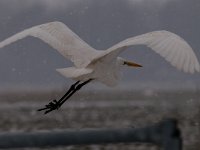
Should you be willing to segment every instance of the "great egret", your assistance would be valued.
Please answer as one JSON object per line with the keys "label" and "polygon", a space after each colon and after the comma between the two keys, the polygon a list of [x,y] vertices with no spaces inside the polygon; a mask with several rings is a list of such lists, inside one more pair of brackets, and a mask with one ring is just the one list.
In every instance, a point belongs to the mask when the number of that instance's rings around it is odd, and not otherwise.
{"label": "great egret", "polygon": [[31,28],[25,30],[12,36],[4,41],[0,42],[0,48],[1,48],[18,40],[24,38],[28,36],[32,36],[38,38],[42,40],[51,46],[59,52],[65,57],[73,62],[75,66],[71,67],[58,69],[55,69],[64,76],[73,79],[77,81],[60,100],[54,100],[43,108],[38,110],[46,110],[45,113],[47,113],[58,108],[72,95],[83,86],[87,84],[92,81],[98,81],[109,86],[113,86],[117,83],[119,76],[118,77],[120,67],[124,65],[136,67],[142,67],[139,64],[125,60],[125,59],[117,56],[129,46],[138,45],[145,45],[163,57],[175,67],[186,72],[192,73],[200,71],[200,66],[198,61],[191,47],[187,43],[187,42],[177,35],[173,33],[166,31],[155,31],[144,34],[126,39],[111,47],[106,50],[96,50],[90,46],[85,42],[77,35],[73,32],[64,24],[60,22],[52,22],[44,24],[35,26]]}

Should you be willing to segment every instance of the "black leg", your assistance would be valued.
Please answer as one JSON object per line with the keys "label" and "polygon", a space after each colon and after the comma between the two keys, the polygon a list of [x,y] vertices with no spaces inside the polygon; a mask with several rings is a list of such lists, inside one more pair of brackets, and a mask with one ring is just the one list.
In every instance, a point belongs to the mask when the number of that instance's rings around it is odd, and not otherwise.
{"label": "black leg", "polygon": [[64,99],[60,102],[60,106],[66,101],[76,92],[81,89],[84,85],[88,84],[89,82],[93,80],[94,79],[88,79],[88,80],[82,83],[77,85],[75,89],[67,96],[64,98],[66,99]]}
{"label": "black leg", "polygon": [[65,99],[65,97],[69,95],[71,92],[72,90],[73,92],[76,88],[76,85],[79,84],[80,81],[78,81],[74,84],[73,84],[63,97],[58,101],[58,103],[62,102],[63,99]]}
{"label": "black leg", "polygon": [[78,81],[70,87],[70,88],[66,93],[61,99],[57,101],[58,100],[54,100],[47,105],[46,106],[45,108],[38,109],[38,111],[46,110],[45,113],[46,114],[52,111],[57,109],[67,100],[76,92],[81,89],[84,85],[88,84],[89,82],[93,80],[94,79],[90,79],[80,84],[78,83],[81,81]]}

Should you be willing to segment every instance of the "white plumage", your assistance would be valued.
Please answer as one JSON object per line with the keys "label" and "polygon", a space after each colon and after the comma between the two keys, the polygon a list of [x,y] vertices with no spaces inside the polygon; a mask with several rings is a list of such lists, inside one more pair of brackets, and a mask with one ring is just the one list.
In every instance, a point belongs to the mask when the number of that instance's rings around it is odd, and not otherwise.
{"label": "white plumage", "polygon": [[75,66],[73,67],[58,69],[56,70],[66,77],[84,81],[91,78],[99,81],[105,84],[110,86],[115,85],[118,79],[118,75],[119,69],[121,65],[125,64],[126,60],[117,56],[129,46],[140,45],[145,45],[163,57],[175,67],[186,72],[195,73],[200,71],[200,66],[195,54],[192,49],[187,42],[177,35],[173,33],[166,31],[156,31],[129,38],[117,44],[106,50],[102,51],[94,49],[85,42],[65,25],[60,22],[51,22],[48,23],[32,27],[14,35],[4,41],[0,42],[0,48],[1,48],[18,40],[24,38],[28,36],[32,36],[38,38],[42,40],[51,46],[59,52],[65,57],[73,62]]}

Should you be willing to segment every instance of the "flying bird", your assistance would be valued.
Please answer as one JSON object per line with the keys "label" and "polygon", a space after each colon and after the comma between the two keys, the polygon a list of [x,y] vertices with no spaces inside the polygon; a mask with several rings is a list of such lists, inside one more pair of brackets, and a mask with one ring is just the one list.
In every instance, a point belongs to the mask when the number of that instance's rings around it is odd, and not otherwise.
{"label": "flying bird", "polygon": [[8,38],[0,43],[0,48],[1,48],[25,37],[30,36],[35,37],[40,39],[54,48],[66,58],[73,62],[74,66],[66,68],[55,69],[66,78],[70,78],[76,81],[69,89],[66,93],[61,99],[52,101],[43,108],[39,109],[39,112],[43,110],[47,113],[53,110],[57,109],[70,97],[77,91],[81,89],[85,85],[91,82],[96,81],[100,82],[108,86],[112,86],[116,85],[119,78],[119,74],[121,66],[139,67],[143,67],[135,62],[132,62],[120,57],[118,57],[120,53],[127,49],[127,47],[137,45],[145,45],[158,54],[164,58],[173,66],[182,71],[192,73],[200,71],[200,66],[196,56],[189,44],[183,39],[179,36],[175,34],[165,30],[159,31],[155,31],[147,33],[126,39],[109,48],[105,50],[97,50],[93,48],[85,42],[77,35],[69,29],[66,25],[61,22],[51,22],[45,24],[34,26],[16,34]]}

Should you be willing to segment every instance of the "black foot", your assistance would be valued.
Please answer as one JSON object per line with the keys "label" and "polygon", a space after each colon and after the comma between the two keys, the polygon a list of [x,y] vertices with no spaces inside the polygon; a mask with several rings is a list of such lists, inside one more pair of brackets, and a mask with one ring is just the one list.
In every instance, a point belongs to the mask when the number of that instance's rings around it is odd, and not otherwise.
{"label": "black foot", "polygon": [[41,111],[46,110],[44,114],[46,114],[54,110],[59,109],[59,107],[62,105],[58,102],[60,101],[54,100],[53,101],[46,105],[45,106],[44,108],[38,109],[38,111]]}
{"label": "black foot", "polygon": [[80,84],[78,83],[81,81],[78,81],[70,87],[70,88],[66,93],[59,101],[55,100],[52,101],[48,104],[44,106],[46,107],[39,109],[38,110],[38,111],[42,111],[45,110],[45,113],[43,114],[46,114],[52,111],[57,109],[58,110],[64,102],[70,98],[73,94],[79,90],[85,85],[89,83],[89,82],[93,80],[94,79],[88,79],[88,80]]}

